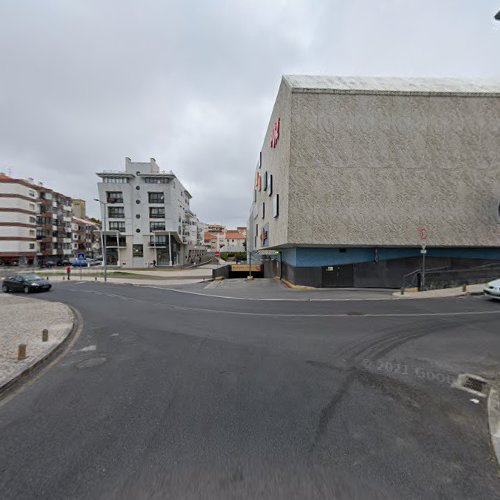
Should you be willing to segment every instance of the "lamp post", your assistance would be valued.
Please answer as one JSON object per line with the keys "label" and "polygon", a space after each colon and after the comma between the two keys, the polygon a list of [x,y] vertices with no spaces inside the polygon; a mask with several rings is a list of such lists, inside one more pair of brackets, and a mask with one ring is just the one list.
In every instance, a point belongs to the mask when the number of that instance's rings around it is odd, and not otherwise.
{"label": "lamp post", "polygon": [[100,203],[102,207],[103,219],[103,226],[101,229],[101,241],[103,257],[104,278],[104,282],[107,282],[107,265],[106,246],[106,242],[104,234],[104,231],[106,231],[106,219],[107,203],[102,201],[98,199],[93,200]]}

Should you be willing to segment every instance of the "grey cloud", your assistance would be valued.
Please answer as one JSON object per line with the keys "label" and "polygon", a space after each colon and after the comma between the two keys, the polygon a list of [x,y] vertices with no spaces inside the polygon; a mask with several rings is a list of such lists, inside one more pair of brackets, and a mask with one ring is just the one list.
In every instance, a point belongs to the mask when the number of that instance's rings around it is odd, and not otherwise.
{"label": "grey cloud", "polygon": [[[13,175],[36,178],[69,195],[90,200],[96,196],[96,170],[122,168],[125,155],[140,160],[155,157],[162,168],[174,170],[193,195],[193,207],[203,220],[237,225],[246,222],[254,168],[282,73],[366,74],[475,76],[498,77],[499,67],[495,63],[500,31],[491,18],[497,6],[492,0],[479,4],[463,0],[421,1],[416,11],[413,3],[395,0],[373,1],[284,0],[272,2],[262,0],[211,1],[51,0],[0,3],[0,170],[12,169]],[[97,207],[91,207],[91,214],[98,215]]]}

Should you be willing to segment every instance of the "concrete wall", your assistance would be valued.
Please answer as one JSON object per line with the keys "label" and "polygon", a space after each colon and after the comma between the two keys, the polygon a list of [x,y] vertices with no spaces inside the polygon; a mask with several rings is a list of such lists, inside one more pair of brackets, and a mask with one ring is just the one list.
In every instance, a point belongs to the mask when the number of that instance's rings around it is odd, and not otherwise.
{"label": "concrete wall", "polygon": [[428,229],[430,244],[440,246],[500,246],[500,140],[500,97],[433,95],[377,95],[321,93],[293,91],[291,110],[291,139],[288,231],[287,244],[296,245],[418,245],[418,231],[422,226]]}
{"label": "concrete wall", "polygon": [[[255,232],[255,225],[258,223],[257,248],[262,247],[259,237],[262,227],[267,224],[269,229],[269,247],[284,244],[289,240],[287,235],[288,221],[288,193],[289,173],[288,169],[290,156],[291,120],[291,92],[286,83],[282,82],[279,89],[277,98],[270,119],[262,148],[262,166],[258,170],[263,177],[266,172],[273,177],[273,188],[271,197],[268,191],[257,191],[257,197],[254,214],[249,217],[249,235],[253,236]],[[280,121],[280,131],[279,140],[275,148],[270,146],[273,127],[279,117]],[[273,199],[274,195],[279,195],[280,213],[278,218],[273,218]],[[262,217],[262,202],[266,203],[266,216]]]}

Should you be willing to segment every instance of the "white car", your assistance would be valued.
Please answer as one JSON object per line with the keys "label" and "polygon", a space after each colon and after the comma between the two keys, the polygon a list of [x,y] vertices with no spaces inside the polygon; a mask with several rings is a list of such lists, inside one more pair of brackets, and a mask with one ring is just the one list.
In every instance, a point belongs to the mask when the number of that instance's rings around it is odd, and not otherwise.
{"label": "white car", "polygon": [[483,290],[485,296],[486,296],[493,299],[500,299],[500,279],[498,279],[488,283]]}

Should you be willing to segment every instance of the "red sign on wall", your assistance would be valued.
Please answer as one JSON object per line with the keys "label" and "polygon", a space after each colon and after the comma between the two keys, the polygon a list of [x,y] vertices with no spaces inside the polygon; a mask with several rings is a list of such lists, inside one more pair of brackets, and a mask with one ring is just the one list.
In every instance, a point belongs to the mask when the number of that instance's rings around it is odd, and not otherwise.
{"label": "red sign on wall", "polygon": [[270,144],[271,148],[276,148],[279,140],[280,130],[280,118],[278,118],[278,119],[273,126],[272,132],[271,135],[271,142]]}

